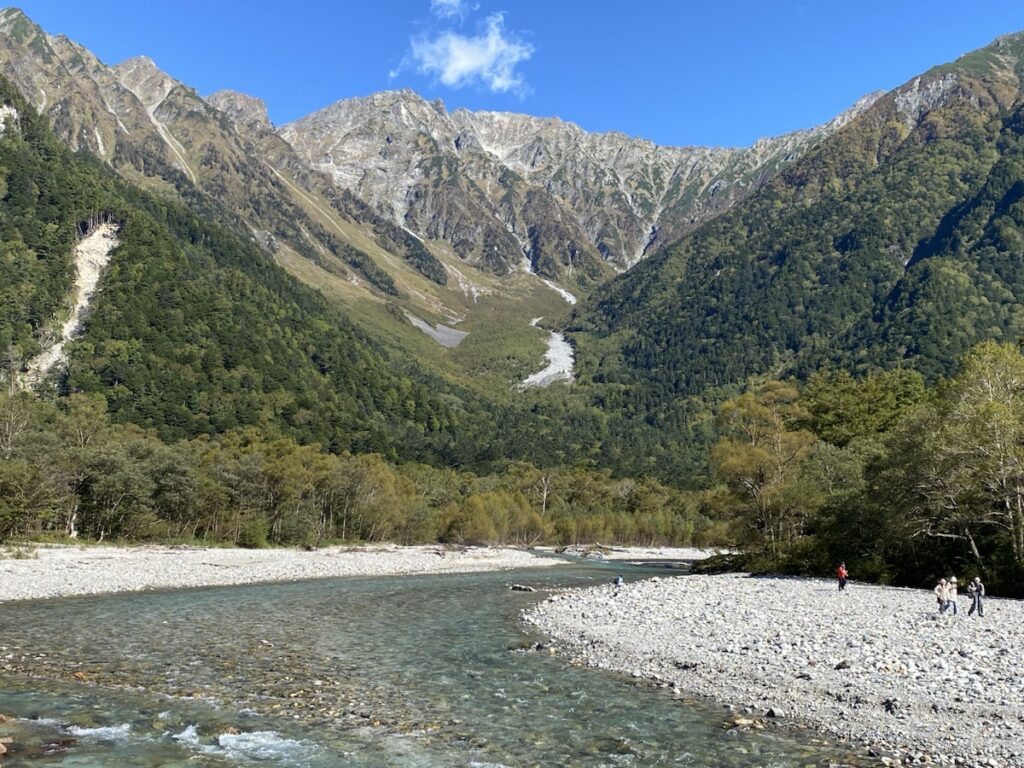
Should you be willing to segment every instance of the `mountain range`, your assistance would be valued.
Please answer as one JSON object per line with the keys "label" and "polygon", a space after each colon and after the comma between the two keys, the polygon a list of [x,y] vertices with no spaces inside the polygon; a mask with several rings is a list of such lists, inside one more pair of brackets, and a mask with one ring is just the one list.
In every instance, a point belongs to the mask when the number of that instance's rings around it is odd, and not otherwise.
{"label": "mountain range", "polygon": [[463,258],[483,258],[491,269],[510,271],[517,263],[474,252],[473,244],[493,239],[502,254],[521,252],[536,270],[550,277],[564,276],[584,281],[603,274],[589,262],[606,262],[621,270],[635,264],[663,242],[672,242],[747,196],[776,171],[867,108],[877,95],[868,96],[824,126],[758,142],[749,148],[662,147],[618,133],[590,134],[571,123],[518,114],[459,110],[449,114],[440,101],[428,102],[409,90],[341,101],[281,128],[280,134],[313,167],[329,174],[339,187],[351,190],[393,220],[432,239],[448,241]]}
{"label": "mountain range", "polygon": [[691,395],[759,375],[802,375],[821,366],[839,366],[855,372],[902,366],[919,370],[931,380],[948,373],[972,345],[987,339],[1016,341],[1021,336],[1021,237],[1024,166],[1021,162],[1022,90],[1024,35],[1016,34],[928,72],[874,101],[866,111],[770,180],[758,194],[596,291],[575,316],[578,346],[595,378]]}
{"label": "mountain range", "polygon": [[[65,36],[50,36],[15,8],[0,12],[0,60],[1,68],[72,149],[89,149],[135,181],[176,185],[178,174],[238,212],[255,232],[274,237],[305,255],[345,250],[345,237],[300,219],[316,218],[308,209],[315,205],[347,225],[360,224],[381,230],[373,239],[390,251],[414,250],[417,239],[444,244],[464,262],[499,275],[515,272],[524,266],[547,277],[585,286],[632,265],[664,243],[671,242],[750,194],[776,171],[867,108],[877,95],[868,96],[824,126],[760,141],[746,149],[662,147],[617,133],[593,134],[555,118],[461,110],[449,114],[440,102],[429,103],[408,89],[342,101],[276,130],[259,99],[227,91],[203,98],[141,56],[110,67]],[[395,288],[366,255],[348,254],[343,260],[385,294]],[[419,255],[428,277],[443,282],[445,273],[427,253]]]}
{"label": "mountain range", "polygon": [[[274,126],[259,98],[226,90],[204,97],[142,56],[111,66],[64,36],[50,36],[17,9],[0,10],[0,73],[12,84],[7,106],[19,115],[37,111],[70,154],[64,159],[92,192],[70,191],[47,222],[68,236],[22,238],[49,270],[18,273],[17,296],[38,296],[5,321],[3,343],[30,353],[57,319],[72,267],[67,262],[76,217],[101,209],[156,235],[166,259],[185,258],[174,270],[115,256],[62,386],[110,394],[114,414],[175,437],[269,422],[301,438],[341,449],[378,447],[390,456],[465,463],[529,455],[542,463],[591,461],[626,474],[660,474],[681,481],[694,471],[712,430],[708,416],[718,401],[758,376],[804,376],[824,366],[859,372],[908,366],[933,379],[946,374],[971,345],[983,339],[1018,339],[1024,330],[1021,303],[1024,36],[1010,35],[885,93],[872,93],[822,126],[756,142],[748,148],[664,147],[617,133],[591,133],[558,118],[447,109],[406,89],[343,100],[287,125]],[[319,381],[311,390],[256,351],[234,360],[223,345],[195,341],[223,333],[209,307],[219,306],[237,322],[246,296],[263,296],[256,304],[289,319],[285,331],[258,324],[268,338],[278,338],[289,368]],[[544,328],[566,334],[576,355],[575,384],[525,392],[517,384],[544,366]],[[204,319],[167,335],[195,353],[187,360],[147,331],[141,305],[131,312],[112,304],[133,294],[150,296],[146,312],[173,304]],[[11,163],[26,164],[25,178],[43,177],[46,151],[25,154],[7,129]],[[156,369],[174,365],[204,396],[192,397]],[[21,200],[19,233],[45,209]],[[172,274],[203,290],[172,300]],[[246,290],[231,282],[229,253],[239,257]],[[390,394],[359,397],[359,381]],[[160,400],[169,387],[178,393],[172,407]],[[210,419],[213,401],[231,406]],[[320,347],[335,349],[328,366]],[[255,394],[238,402],[239,386]]]}

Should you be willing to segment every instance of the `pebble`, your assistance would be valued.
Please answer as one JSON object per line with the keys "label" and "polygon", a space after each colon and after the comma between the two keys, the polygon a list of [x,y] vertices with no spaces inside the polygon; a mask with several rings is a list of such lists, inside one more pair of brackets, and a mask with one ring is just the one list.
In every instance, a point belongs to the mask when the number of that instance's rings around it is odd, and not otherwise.
{"label": "pebble", "polygon": [[434,546],[375,545],[360,547],[329,547],[312,551],[293,549],[243,549],[159,546],[113,547],[38,546],[32,559],[0,560],[0,602],[91,594],[243,584],[355,576],[466,572],[553,566],[562,562],[517,549],[476,547],[444,550]]}
{"label": "pebble", "polygon": [[1024,765],[1024,675],[1019,674],[1019,649],[1024,646],[1024,602],[987,597],[984,618],[966,616],[966,599],[958,616],[936,616],[931,591],[856,584],[840,594],[831,580],[757,577],[732,574],[712,576],[693,575],[628,583],[614,597],[602,587],[564,593],[528,609],[523,620],[558,641],[567,660],[633,675],[690,695],[711,697],[754,719],[749,702],[765,702],[759,709],[874,748],[886,764],[951,764],[997,768]]}

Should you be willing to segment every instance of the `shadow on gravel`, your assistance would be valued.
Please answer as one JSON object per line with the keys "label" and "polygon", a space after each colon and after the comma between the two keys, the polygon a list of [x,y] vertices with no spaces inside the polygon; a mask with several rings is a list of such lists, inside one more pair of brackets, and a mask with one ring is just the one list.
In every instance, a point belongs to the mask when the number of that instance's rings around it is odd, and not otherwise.
{"label": "shadow on gravel", "polygon": [[749,558],[742,554],[729,553],[725,554],[715,555],[693,563],[692,573],[696,574],[711,575],[748,571]]}

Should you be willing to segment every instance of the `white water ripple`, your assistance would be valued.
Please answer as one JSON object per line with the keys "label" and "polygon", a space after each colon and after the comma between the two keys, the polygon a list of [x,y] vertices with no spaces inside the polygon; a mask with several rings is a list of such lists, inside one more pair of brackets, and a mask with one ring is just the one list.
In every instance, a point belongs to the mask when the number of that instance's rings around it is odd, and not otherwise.
{"label": "white water ripple", "polygon": [[202,740],[197,725],[191,724],[179,733],[171,736],[173,740],[193,748],[203,754],[226,756],[234,760],[261,761],[282,761],[286,764],[293,765],[298,761],[311,759],[318,751],[317,747],[308,743],[284,737],[273,731],[253,731],[234,734],[226,733],[218,735],[212,743]]}

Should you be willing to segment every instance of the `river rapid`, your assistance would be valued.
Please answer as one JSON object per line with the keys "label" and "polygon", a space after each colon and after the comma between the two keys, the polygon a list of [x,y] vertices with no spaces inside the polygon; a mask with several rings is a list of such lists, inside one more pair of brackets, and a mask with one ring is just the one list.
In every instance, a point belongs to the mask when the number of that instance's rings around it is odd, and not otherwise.
{"label": "river rapid", "polygon": [[[551,590],[607,583],[620,571],[629,580],[666,571],[584,564],[513,572],[339,579],[0,604],[0,715],[0,736],[13,738],[2,766],[218,766],[225,765],[336,766],[805,766],[854,764],[842,748],[826,744],[810,733],[778,726],[762,732],[731,729],[729,713],[712,703],[685,701],[622,676],[567,665],[559,656],[533,646],[544,639],[523,634],[518,614]],[[509,591],[511,582],[535,586],[536,593]]]}

